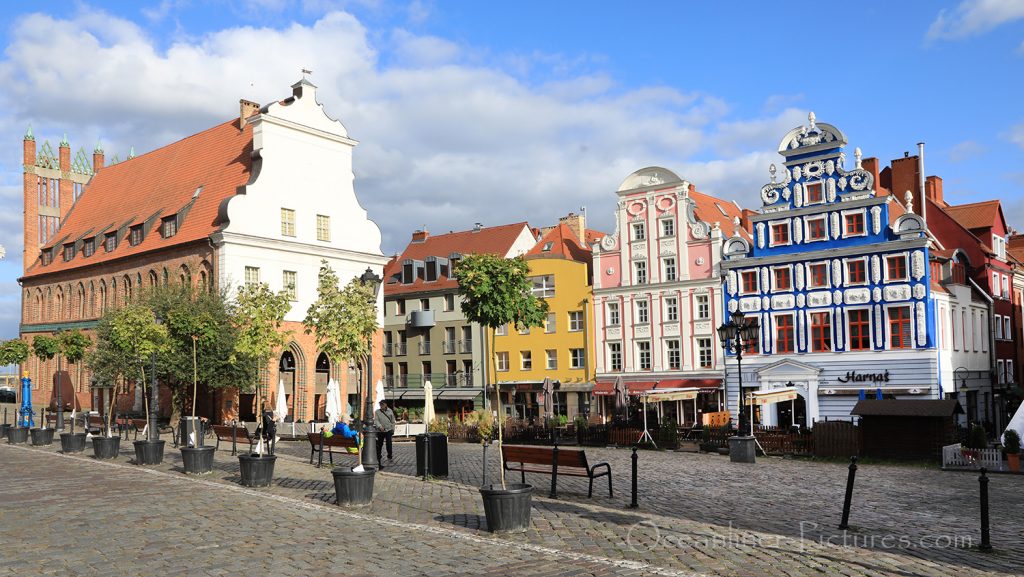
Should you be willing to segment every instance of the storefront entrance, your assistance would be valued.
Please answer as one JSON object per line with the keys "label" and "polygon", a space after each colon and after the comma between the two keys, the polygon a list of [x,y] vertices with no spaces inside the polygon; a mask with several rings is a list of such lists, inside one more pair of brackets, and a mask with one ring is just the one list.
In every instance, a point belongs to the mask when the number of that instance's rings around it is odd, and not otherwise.
{"label": "storefront entrance", "polygon": [[803,428],[807,426],[807,417],[806,400],[802,395],[798,395],[796,399],[781,402],[776,404],[776,422],[778,427],[783,428],[791,428],[795,426]]}

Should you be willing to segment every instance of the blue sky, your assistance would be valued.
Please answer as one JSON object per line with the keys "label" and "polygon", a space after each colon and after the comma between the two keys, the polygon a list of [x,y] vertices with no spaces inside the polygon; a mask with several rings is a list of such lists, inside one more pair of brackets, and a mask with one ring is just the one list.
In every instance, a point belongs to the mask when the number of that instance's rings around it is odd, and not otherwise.
{"label": "blue sky", "polygon": [[1012,226],[1024,227],[1024,0],[738,3],[530,1],[502,2],[211,0],[147,2],[56,2],[0,4],[0,201],[0,240],[9,255],[0,264],[0,339],[16,336],[20,308],[16,279],[21,273],[21,139],[30,123],[38,141],[56,144],[66,132],[75,152],[101,141],[108,157],[142,153],[237,115],[239,97],[264,103],[287,95],[301,68],[312,68],[320,99],[360,143],[355,155],[356,193],[383,230],[385,253],[401,250],[413,230],[425,225],[433,233],[522,220],[541,226],[585,205],[591,227],[611,231],[616,187],[633,171],[649,165],[667,166],[705,191],[755,209],[780,138],[814,110],[819,121],[837,125],[864,154],[888,162],[926,141],[926,171],[944,177],[947,200],[954,204],[992,198],[1003,199]]}

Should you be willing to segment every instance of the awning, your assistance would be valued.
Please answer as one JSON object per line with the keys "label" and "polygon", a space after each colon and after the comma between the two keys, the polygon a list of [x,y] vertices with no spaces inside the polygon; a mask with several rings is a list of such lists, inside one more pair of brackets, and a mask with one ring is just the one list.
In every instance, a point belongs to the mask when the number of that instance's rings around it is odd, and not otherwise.
{"label": "awning", "polygon": [[[636,381],[623,383],[627,386],[627,391],[629,395],[639,395],[654,388],[657,384],[657,381]],[[599,382],[594,386],[593,394],[597,395],[610,396],[614,395],[614,381],[608,381],[604,382]]]}
{"label": "awning", "polygon": [[[626,381],[629,395],[641,395],[653,390],[677,390],[685,388],[699,388],[701,393],[712,392],[717,392],[722,385],[722,381],[718,379],[664,379],[655,381]],[[598,381],[593,390],[594,395],[610,396],[614,394],[614,381]]]}
{"label": "awning", "polygon": [[682,388],[684,389],[667,390],[663,392],[652,392],[642,396],[642,401],[648,403],[696,399],[701,390],[698,388]]}
{"label": "awning", "polygon": [[[435,388],[433,394],[434,400],[441,400],[474,399],[484,393],[479,389]],[[398,389],[387,389],[385,396],[388,400],[424,400],[424,393],[423,389],[410,389],[406,390]]]}
{"label": "awning", "polygon": [[794,387],[788,387],[769,391],[760,391],[752,394],[747,404],[766,405],[787,401],[795,400],[799,395],[798,390]]}

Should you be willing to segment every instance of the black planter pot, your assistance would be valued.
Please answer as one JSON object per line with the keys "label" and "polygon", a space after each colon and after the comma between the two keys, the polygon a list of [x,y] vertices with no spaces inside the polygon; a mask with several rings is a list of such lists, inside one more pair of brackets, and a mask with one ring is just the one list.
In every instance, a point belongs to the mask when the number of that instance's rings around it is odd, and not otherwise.
{"label": "black planter pot", "polygon": [[240,484],[249,487],[258,487],[269,486],[272,482],[274,466],[277,456],[264,454],[262,456],[256,453],[238,455],[240,466]]}
{"label": "black planter pot", "polygon": [[136,464],[143,465],[153,465],[160,464],[163,460],[165,440],[142,440],[133,442],[136,456]]}
{"label": "black planter pot", "polygon": [[32,445],[37,446],[47,446],[53,443],[54,429],[50,428],[35,428],[31,429]]}
{"label": "black planter pot", "polygon": [[13,444],[26,443],[29,435],[29,429],[25,427],[17,427],[13,426],[8,429],[7,433],[8,443]]}
{"label": "black planter pot", "polygon": [[64,453],[79,453],[84,451],[86,442],[86,433],[62,433],[60,436],[62,451]]}
{"label": "black planter pot", "polygon": [[94,451],[94,457],[97,459],[113,459],[118,456],[120,441],[120,436],[110,437],[93,436],[92,443]]}
{"label": "black planter pot", "polygon": [[12,426],[8,424],[0,424],[0,437],[2,437],[6,438],[7,434],[7,430]]}
{"label": "black planter pot", "polygon": [[359,472],[352,471],[351,468],[337,468],[332,470],[336,495],[336,501],[339,506],[365,506],[371,504],[372,500],[375,475],[376,470],[367,470]]}
{"label": "black planter pot", "polygon": [[185,474],[195,475],[211,473],[213,467],[215,447],[203,447],[194,447],[196,448],[184,447],[180,448],[182,455],[184,470]]}
{"label": "black planter pot", "polygon": [[483,501],[488,531],[502,533],[525,532],[530,525],[533,485],[518,483],[507,483],[504,490],[499,483],[481,487],[480,491]]}

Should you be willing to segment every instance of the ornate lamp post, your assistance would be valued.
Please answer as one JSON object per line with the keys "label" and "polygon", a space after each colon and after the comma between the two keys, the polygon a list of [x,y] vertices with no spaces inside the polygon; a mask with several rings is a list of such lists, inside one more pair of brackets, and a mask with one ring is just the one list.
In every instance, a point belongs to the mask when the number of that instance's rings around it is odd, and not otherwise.
{"label": "ornate lamp post", "polygon": [[[151,398],[149,406],[147,438],[150,441],[159,441],[158,412],[159,394],[157,385],[156,368],[157,355],[155,349],[151,354]],[[159,315],[156,315],[155,319],[156,325],[162,325],[163,321]]]}
{"label": "ornate lamp post", "polygon": [[[363,437],[362,464],[365,469],[378,469],[376,445],[377,441],[377,433],[373,424],[374,409],[372,399],[372,392],[373,334],[369,338],[369,351],[366,372],[366,391],[364,403]],[[370,288],[373,296],[371,301],[376,315],[376,303],[377,295],[381,285],[381,277],[375,273],[369,266],[359,278],[361,283]]]}
{"label": "ornate lamp post", "polygon": [[[753,461],[754,452],[753,448],[754,440],[752,406],[751,413],[748,417],[750,424],[750,437],[742,437],[743,419],[743,384],[742,361],[743,351],[746,346],[756,341],[759,329],[758,318],[746,319],[741,310],[731,313],[729,322],[722,324],[717,330],[725,353],[734,353],[737,361],[738,387],[738,435],[734,439],[737,443],[741,441],[749,444],[750,461]],[[731,450],[732,460],[736,461],[735,455],[736,451]]]}

